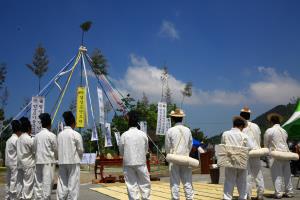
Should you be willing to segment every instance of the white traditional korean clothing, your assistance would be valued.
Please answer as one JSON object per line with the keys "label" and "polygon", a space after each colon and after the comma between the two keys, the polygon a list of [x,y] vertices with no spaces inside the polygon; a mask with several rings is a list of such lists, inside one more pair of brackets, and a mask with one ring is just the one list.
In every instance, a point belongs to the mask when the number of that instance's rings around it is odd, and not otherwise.
{"label": "white traditional korean clothing", "polygon": [[[257,189],[257,196],[259,197],[263,197],[264,189],[264,183],[263,174],[262,174],[260,157],[252,157],[254,158],[249,158],[248,168],[247,187],[247,193],[250,198],[252,194],[252,179],[254,179]],[[257,124],[256,124],[249,121],[247,123],[247,127],[243,129],[243,133],[245,133],[253,143],[254,147],[254,149],[258,149],[262,147],[260,147],[261,141],[261,133],[260,129]]]}
{"label": "white traditional korean clothing", "polygon": [[[166,153],[171,153],[188,156],[192,148],[192,137],[190,129],[182,125],[182,123],[177,123],[176,125],[168,130],[165,137],[165,145]],[[172,199],[179,199],[180,195],[179,194],[180,184],[180,180],[182,183],[184,188],[185,196],[187,200],[193,199],[194,194],[193,190],[192,181],[192,168],[187,166],[182,166],[171,163],[169,164],[170,176],[170,184]]]}
{"label": "white traditional korean clothing", "polygon": [[[275,196],[280,197],[282,196],[282,192],[284,192],[289,195],[293,194],[293,189],[291,177],[290,161],[286,160],[276,160],[272,157],[270,162],[271,166],[271,168],[270,166],[272,179],[275,189]],[[286,132],[279,124],[275,124],[274,126],[266,130],[266,132],[264,138],[264,145],[271,150],[283,151],[285,152],[289,151],[287,143],[287,140],[288,136]],[[284,180],[285,190],[286,191],[282,191],[283,183]],[[282,178],[284,179],[282,182]]]}
{"label": "white traditional korean clothing", "polygon": [[148,151],[148,139],[146,133],[137,129],[136,127],[131,127],[128,131],[124,132],[121,136],[120,143],[119,147],[120,153],[123,157],[123,164],[124,178],[126,183],[128,194],[129,200],[139,200],[141,195],[143,200],[149,200],[150,198],[151,187],[150,178],[146,163],[146,155]]}
{"label": "white traditional korean clothing", "polygon": [[[225,173],[224,192],[223,199],[226,200],[231,200],[233,196],[233,190],[235,185],[236,185],[239,193],[239,200],[243,200],[247,199],[247,169],[241,169],[225,167]],[[252,142],[247,135],[240,131],[240,129],[236,128],[232,128],[231,130],[227,131],[222,134],[222,141],[221,139],[222,144],[233,146],[248,147],[250,151],[254,146]]]}
{"label": "white traditional korean clothing", "polygon": [[17,143],[17,158],[18,176],[17,180],[18,188],[18,199],[30,199],[33,197],[34,177],[35,164],[33,146],[33,139],[26,133],[24,133],[18,138]]}
{"label": "white traditional korean clothing", "polygon": [[80,164],[83,154],[83,143],[81,135],[70,127],[69,126],[65,126],[63,131],[59,133],[57,137],[58,157],[59,171],[58,178],[57,195],[57,199],[61,200],[70,199],[74,200],[78,199],[79,195],[80,177]]}
{"label": "white traditional korean clothing", "polygon": [[46,128],[42,128],[42,130],[35,136],[34,141],[34,148],[36,165],[35,176],[35,184],[34,191],[36,200],[42,199],[46,200],[50,199],[53,185],[53,181],[55,169],[55,165],[57,156],[57,143],[56,136]]}
{"label": "white traditional korean clothing", "polygon": [[5,153],[5,164],[7,168],[6,177],[7,178],[6,181],[7,181],[6,186],[6,194],[5,199],[8,200],[12,200],[16,199],[17,193],[17,147],[17,143],[18,137],[14,132],[11,137],[7,140],[6,144]]}

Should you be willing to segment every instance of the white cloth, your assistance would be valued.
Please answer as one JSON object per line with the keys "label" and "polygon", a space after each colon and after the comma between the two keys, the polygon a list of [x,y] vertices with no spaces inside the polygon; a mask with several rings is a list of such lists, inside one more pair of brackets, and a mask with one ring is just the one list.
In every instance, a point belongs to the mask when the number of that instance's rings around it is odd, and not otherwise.
{"label": "white cloth", "polygon": [[[242,169],[230,168],[225,167],[225,173],[224,192],[223,199],[227,200],[231,200],[232,198],[233,190],[235,185],[237,186],[239,194],[239,200],[245,200],[247,197],[247,171],[246,169]],[[235,128],[230,129],[232,130],[227,131],[222,134],[222,138],[221,140],[222,144],[234,146],[240,146],[247,147],[250,149],[249,150],[254,148],[254,145],[251,139],[244,133],[239,130],[241,129]]]}
{"label": "white cloth", "polygon": [[42,129],[39,133],[35,135],[34,142],[34,146],[35,158],[36,164],[45,164],[54,163],[56,162],[57,154],[57,144],[56,135],[55,135],[47,129],[46,128],[42,128]]}
{"label": "white cloth", "polygon": [[5,153],[5,164],[7,168],[6,177],[6,194],[5,199],[11,199],[9,200],[16,199],[17,189],[17,143],[18,137],[17,135],[13,133],[11,137],[7,140],[6,144]]}
{"label": "white cloth", "polygon": [[57,188],[57,199],[60,200],[67,200],[65,199],[72,200],[77,200],[79,197],[80,177],[80,164],[62,164],[60,165],[59,166],[59,170]]}
{"label": "white cloth", "polygon": [[185,198],[188,200],[192,200],[194,195],[192,181],[192,168],[187,166],[181,166],[170,163],[169,167],[170,171],[170,179],[171,195],[173,200],[178,199],[180,199],[180,193],[179,195],[180,186],[180,182],[181,180],[184,190],[185,194]]}
{"label": "white cloth", "polygon": [[124,177],[127,188],[128,194],[128,199],[131,200],[140,200],[140,194],[141,192],[142,199],[145,200],[150,200],[151,185],[149,173],[146,165],[137,165],[133,166],[124,166],[123,170],[124,172]]}
{"label": "white cloth", "polygon": [[120,143],[119,147],[120,153],[123,157],[123,165],[126,166],[131,166],[142,165],[146,164],[146,154],[148,151],[148,139],[146,133],[137,129],[136,127],[131,127],[128,131],[124,132],[121,136]]}
{"label": "white cloth", "polygon": [[26,133],[24,133],[18,138],[17,143],[17,165],[19,169],[26,168],[34,167],[35,165],[34,155],[33,146],[33,139]]}
{"label": "white cloth", "polygon": [[70,127],[66,126],[65,126],[63,131],[59,133],[57,137],[58,157],[58,164],[79,164],[81,161],[83,154],[83,145],[82,136],[77,132]]}
{"label": "white cloth", "polygon": [[[176,125],[168,130],[165,137],[165,145],[166,153],[175,153],[175,154],[188,156],[192,148],[192,135],[190,129],[184,126],[180,123],[177,123]],[[180,180],[184,187],[185,195],[186,199],[193,199],[194,191],[193,193],[192,178],[192,168],[185,166],[181,166],[171,163],[169,167],[170,173],[170,184],[172,199],[179,199],[179,194]]]}
{"label": "white cloth", "polygon": [[287,143],[287,139],[288,137],[287,133],[279,124],[275,124],[274,126],[266,130],[264,137],[264,145],[265,147],[270,149],[271,150],[286,151],[284,152],[289,151]]}
{"label": "white cloth", "polygon": [[17,196],[17,176],[18,170],[16,165],[14,166],[7,166],[6,170],[6,182],[7,180],[6,189],[6,194],[5,199],[8,200],[15,200]]}
{"label": "white cloth", "polygon": [[[253,178],[255,182],[257,189],[257,194],[258,196],[262,196],[264,192],[264,181],[262,173],[261,166],[260,158],[249,158],[248,170],[247,183],[247,193],[250,198],[252,194],[252,190]],[[246,134],[253,143],[254,149],[262,148],[261,147],[261,133],[260,129],[257,124],[248,121],[246,129],[245,127],[242,132]]]}
{"label": "white cloth", "polygon": [[55,170],[55,165],[54,163],[51,163],[47,164],[36,164],[35,174],[35,178],[34,195],[36,200],[50,200],[51,198],[51,194],[53,185],[53,181]]}
{"label": "white cloth", "polygon": [[[282,183],[284,180],[285,187],[285,191],[288,195],[293,193],[293,188],[291,178],[291,176],[290,161],[276,160],[272,157],[270,161],[271,169],[271,175],[275,190],[275,195],[277,196],[281,196],[282,189],[281,189],[283,185]],[[285,151],[283,152],[289,151],[287,141],[288,136],[286,131],[278,124],[275,124],[274,126],[266,130],[266,131],[264,138],[264,142],[266,148],[267,146],[270,150]]]}
{"label": "white cloth", "polygon": [[[271,168],[271,175],[275,190],[275,196],[281,196],[281,192],[284,192],[288,194],[293,194],[293,188],[291,176],[290,163],[289,161],[279,160],[274,160],[273,165],[269,168]],[[284,182],[285,187],[284,191],[282,191],[283,184]]]}
{"label": "white cloth", "polygon": [[236,185],[238,190],[239,196],[238,200],[246,200],[247,196],[247,189],[246,191],[247,186],[246,182],[247,176],[247,170],[241,169],[231,168],[227,168],[226,166],[225,171],[225,175],[224,192],[223,199],[226,200],[231,200],[233,196],[233,190],[235,185]]}
{"label": "white cloth", "polygon": [[23,167],[23,169],[19,169],[18,171],[18,175],[17,179],[18,185],[17,184],[18,190],[17,195],[18,199],[31,200],[33,196],[34,179],[34,175],[35,167]]}
{"label": "white cloth", "polygon": [[7,140],[6,144],[5,153],[5,165],[8,166],[17,166],[17,143],[18,137],[14,132],[11,137]]}

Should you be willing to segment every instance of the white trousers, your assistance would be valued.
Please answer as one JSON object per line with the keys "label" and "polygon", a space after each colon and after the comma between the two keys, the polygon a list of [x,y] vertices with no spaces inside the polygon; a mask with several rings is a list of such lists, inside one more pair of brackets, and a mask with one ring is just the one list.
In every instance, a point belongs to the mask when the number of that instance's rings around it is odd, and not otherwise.
{"label": "white trousers", "polygon": [[31,200],[33,196],[34,180],[34,175],[35,167],[25,167],[21,169],[18,169],[17,180],[17,199],[28,200],[26,199]]}
{"label": "white trousers", "polygon": [[123,166],[124,177],[127,188],[129,200],[139,200],[140,198],[140,194],[141,192],[142,199],[145,200],[150,200],[151,185],[149,173],[146,165],[138,165],[136,166]]}
{"label": "white trousers", "polygon": [[194,195],[192,183],[192,168],[191,168],[187,166],[181,166],[170,163],[169,167],[170,171],[170,183],[172,199],[175,200],[180,199],[179,191],[180,189],[180,180],[182,183],[184,188],[185,196],[187,200],[192,200]]}
{"label": "white trousers", "polygon": [[284,192],[288,194],[292,194],[293,193],[293,189],[291,177],[290,162],[291,161],[278,160],[274,160],[271,166],[271,172],[272,180],[274,185],[275,191],[275,195],[277,196],[281,196],[282,194],[281,195],[283,184],[284,181],[285,190]]}
{"label": "white trousers", "polygon": [[233,198],[233,194],[234,186],[236,185],[238,190],[239,196],[238,200],[246,200],[247,196],[247,170],[245,169],[241,169],[231,168],[225,167],[225,173],[224,192],[223,199],[226,200],[230,200]]}
{"label": "white trousers", "polygon": [[252,193],[252,189],[253,179],[254,179],[256,185],[257,191],[257,196],[263,196],[264,192],[264,181],[262,172],[261,167],[261,163],[260,158],[249,158],[248,167],[247,187],[247,195],[251,197]]}
{"label": "white trousers", "polygon": [[63,164],[59,166],[58,180],[57,187],[57,199],[62,200],[67,200],[65,199],[72,200],[77,200],[79,196],[80,178],[80,164]]}
{"label": "white trousers", "polygon": [[17,166],[9,166],[7,167],[6,178],[6,193],[5,200],[15,200],[17,196],[17,173],[18,171]]}
{"label": "white trousers", "polygon": [[53,181],[55,169],[55,165],[54,163],[50,163],[48,164],[36,164],[35,179],[34,195],[36,200],[50,200],[51,196],[52,189],[53,185]]}

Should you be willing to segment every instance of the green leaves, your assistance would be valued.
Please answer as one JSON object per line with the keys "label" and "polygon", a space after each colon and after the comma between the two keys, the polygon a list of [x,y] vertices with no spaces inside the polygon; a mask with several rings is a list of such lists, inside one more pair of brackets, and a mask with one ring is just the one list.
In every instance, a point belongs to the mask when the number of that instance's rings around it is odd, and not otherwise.
{"label": "green leaves", "polygon": [[107,75],[108,73],[108,66],[106,58],[104,56],[99,49],[95,49],[93,52],[91,57],[92,61],[92,66],[93,70],[96,75],[102,75],[100,74]]}
{"label": "green leaves", "polygon": [[92,23],[91,21],[87,21],[83,23],[80,25],[80,29],[81,28],[83,32],[87,32],[91,27]]}

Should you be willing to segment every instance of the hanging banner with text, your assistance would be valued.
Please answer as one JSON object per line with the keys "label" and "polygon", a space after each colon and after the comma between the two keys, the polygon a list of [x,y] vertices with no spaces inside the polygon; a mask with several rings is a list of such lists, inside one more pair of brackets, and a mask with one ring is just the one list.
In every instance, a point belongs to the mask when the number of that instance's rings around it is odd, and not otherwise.
{"label": "hanging banner with text", "polygon": [[104,125],[105,121],[105,115],[104,106],[103,91],[99,88],[97,87],[98,100],[99,108],[99,120],[100,124]]}
{"label": "hanging banner with text", "polygon": [[111,135],[111,128],[110,123],[105,123],[105,147],[110,147],[112,146]]}
{"label": "hanging banner with text", "polygon": [[166,125],[167,109],[167,104],[164,102],[159,102],[158,105],[157,123],[156,132],[157,135],[165,135],[166,131]]}
{"label": "hanging banner with text", "polygon": [[120,136],[120,132],[115,132],[115,134],[114,132],[115,136],[116,142],[118,147],[120,143],[120,138],[121,140]]}
{"label": "hanging banner with text", "polygon": [[147,135],[147,122],[145,121],[141,121],[140,124],[140,130],[146,133]]}
{"label": "hanging banner with text", "polygon": [[41,122],[39,118],[39,115],[42,113],[44,113],[45,105],[45,98],[41,96],[34,96],[33,98],[32,96],[31,113],[31,119],[32,131],[32,135],[34,135],[38,133],[41,129],[42,127]]}
{"label": "hanging banner with text", "polygon": [[86,105],[86,88],[84,87],[78,87],[77,90],[77,94],[76,111],[76,127],[80,128],[84,128],[85,123]]}
{"label": "hanging banner with text", "polygon": [[98,135],[97,128],[95,125],[92,130],[91,141],[98,141]]}

